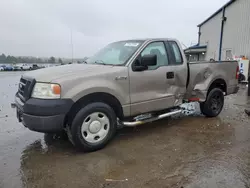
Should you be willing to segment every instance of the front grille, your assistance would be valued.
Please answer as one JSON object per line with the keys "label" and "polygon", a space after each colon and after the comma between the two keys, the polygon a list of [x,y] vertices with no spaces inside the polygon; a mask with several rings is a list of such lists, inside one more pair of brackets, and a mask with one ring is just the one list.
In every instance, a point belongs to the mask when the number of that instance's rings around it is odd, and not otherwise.
{"label": "front grille", "polygon": [[18,87],[18,95],[22,101],[25,101],[29,99],[33,88],[35,82],[34,80],[22,77],[20,80]]}

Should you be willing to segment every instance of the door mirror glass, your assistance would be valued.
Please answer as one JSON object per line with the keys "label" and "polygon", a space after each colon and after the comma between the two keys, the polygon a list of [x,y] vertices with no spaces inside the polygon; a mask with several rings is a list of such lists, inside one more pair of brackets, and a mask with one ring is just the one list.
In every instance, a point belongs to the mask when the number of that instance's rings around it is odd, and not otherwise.
{"label": "door mirror glass", "polygon": [[154,54],[150,54],[142,56],[141,61],[141,65],[146,67],[150,66],[154,66],[157,65],[157,56]]}
{"label": "door mirror glass", "polygon": [[139,59],[135,59],[137,60],[133,63],[132,67],[133,71],[143,71],[148,69],[148,67],[141,64],[141,61]]}

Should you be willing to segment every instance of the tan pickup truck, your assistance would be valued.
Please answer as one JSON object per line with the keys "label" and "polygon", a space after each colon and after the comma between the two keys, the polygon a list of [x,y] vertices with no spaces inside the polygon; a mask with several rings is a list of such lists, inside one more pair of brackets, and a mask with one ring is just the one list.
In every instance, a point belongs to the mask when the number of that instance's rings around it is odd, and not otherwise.
{"label": "tan pickup truck", "polygon": [[31,130],[45,133],[67,131],[70,139],[75,146],[85,151],[93,151],[103,148],[113,137],[119,124],[125,126],[135,126],[167,117],[172,115],[181,113],[180,105],[185,102],[196,101],[200,103],[201,111],[206,117],[214,117],[220,114],[224,103],[224,96],[238,92],[238,65],[237,61],[217,62],[195,62],[187,63],[185,56],[178,41],[173,39],[146,39],[144,40],[132,40],[120,41],[109,44],[87,60],[82,64],[73,64],[31,71],[21,77],[13,106],[17,108],[17,119]]}

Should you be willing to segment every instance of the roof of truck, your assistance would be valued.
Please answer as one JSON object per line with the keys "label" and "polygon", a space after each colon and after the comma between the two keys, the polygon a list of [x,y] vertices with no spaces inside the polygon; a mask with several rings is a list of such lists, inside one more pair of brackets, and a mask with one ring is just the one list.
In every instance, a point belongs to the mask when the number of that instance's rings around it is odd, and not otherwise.
{"label": "roof of truck", "polygon": [[121,40],[119,41],[143,41],[141,42],[156,40],[161,40],[165,41],[170,40],[175,40],[177,39],[169,38],[137,38],[133,39]]}

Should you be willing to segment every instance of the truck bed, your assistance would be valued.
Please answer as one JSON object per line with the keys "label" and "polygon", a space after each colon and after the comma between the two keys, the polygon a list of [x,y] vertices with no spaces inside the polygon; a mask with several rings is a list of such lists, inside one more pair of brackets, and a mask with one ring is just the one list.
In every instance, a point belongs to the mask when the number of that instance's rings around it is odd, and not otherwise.
{"label": "truck bed", "polygon": [[238,62],[236,61],[216,61],[212,62],[208,61],[201,61],[197,62],[189,62],[188,65],[188,72],[189,70],[187,85],[187,91],[185,97],[185,99],[196,98],[200,100],[198,101],[205,101],[206,99],[207,91],[210,86],[211,85],[215,82],[222,83],[224,82],[226,89],[225,95],[228,95],[237,92],[236,89],[237,90],[238,81],[236,77],[237,72]]}

